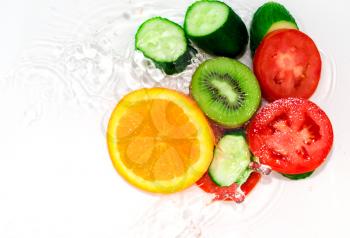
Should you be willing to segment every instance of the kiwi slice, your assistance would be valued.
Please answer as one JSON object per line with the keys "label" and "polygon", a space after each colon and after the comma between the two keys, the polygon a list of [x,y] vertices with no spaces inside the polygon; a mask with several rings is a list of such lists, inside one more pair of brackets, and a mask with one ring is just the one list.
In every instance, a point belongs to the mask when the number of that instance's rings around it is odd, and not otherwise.
{"label": "kiwi slice", "polygon": [[238,128],[250,119],[259,107],[261,99],[261,91],[257,79],[249,68],[245,65],[236,60],[223,57],[218,57],[220,58],[211,59],[204,62],[198,67],[192,78],[191,85],[191,95],[205,114],[212,120],[223,126],[230,128]]}

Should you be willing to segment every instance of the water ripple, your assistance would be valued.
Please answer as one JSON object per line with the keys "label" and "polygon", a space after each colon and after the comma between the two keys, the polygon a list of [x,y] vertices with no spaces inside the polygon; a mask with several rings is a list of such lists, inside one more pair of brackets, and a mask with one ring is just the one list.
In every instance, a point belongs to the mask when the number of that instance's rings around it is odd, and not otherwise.
{"label": "water ripple", "polygon": [[334,58],[330,55],[325,52],[324,50],[320,49],[320,52],[322,60],[322,67],[321,78],[318,86],[316,91],[312,97],[311,100],[313,100],[318,103],[328,103],[332,101],[335,92],[336,82],[337,77],[336,76],[336,66]]}
{"label": "water ripple", "polygon": [[[115,105],[127,92],[143,87],[165,87],[188,93],[191,77],[197,66],[209,56],[200,51],[185,71],[177,75],[171,76],[164,75],[153,63],[143,57],[139,52],[135,52],[133,38],[138,25],[144,20],[155,15],[161,15],[181,23],[184,15],[175,9],[160,10],[156,5],[139,1],[134,3],[115,3],[86,10],[81,18],[61,14],[56,8],[52,8],[54,20],[48,24],[54,34],[46,38],[36,39],[30,48],[24,52],[22,59],[8,76],[0,81],[1,85],[8,87],[13,87],[24,93],[28,99],[24,119],[28,125],[40,119],[46,112],[55,108],[67,101],[72,101],[97,111],[103,112],[101,131],[105,134],[109,116]],[[130,230],[135,237],[199,237],[218,222],[225,225],[234,234],[236,230],[243,229],[264,219],[276,206],[283,193],[285,181],[276,178],[266,177],[247,199],[244,204],[224,203],[217,202],[211,203],[211,197],[195,187],[174,195],[160,197]],[[322,80],[313,98],[319,102],[329,102],[334,92],[336,81],[336,71],[334,59],[321,50],[323,62]],[[245,22],[249,25],[252,12],[256,7],[245,1],[237,3],[233,8],[241,15]],[[239,59],[251,67],[251,58],[249,50]],[[169,223],[175,225],[170,227]]]}

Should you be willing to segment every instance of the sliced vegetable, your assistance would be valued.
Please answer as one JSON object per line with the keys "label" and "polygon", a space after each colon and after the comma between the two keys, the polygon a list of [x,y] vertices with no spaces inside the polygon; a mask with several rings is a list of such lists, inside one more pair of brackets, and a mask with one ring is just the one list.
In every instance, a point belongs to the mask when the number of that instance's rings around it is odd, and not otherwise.
{"label": "sliced vegetable", "polygon": [[248,42],[248,34],[246,26],[239,16],[227,5],[223,2],[210,0],[205,0],[203,1],[198,1],[192,4],[187,10],[184,24],[184,28],[187,36],[201,48],[210,53],[221,56],[235,57],[243,52]]}
{"label": "sliced vegetable", "polygon": [[238,178],[235,183],[239,184],[237,185],[242,185],[246,183],[250,176],[254,171],[248,167]]}
{"label": "sliced vegetable", "polygon": [[246,196],[251,192],[260,180],[262,175],[260,173],[256,172],[252,172],[250,176],[246,182],[240,187],[241,190],[245,195]]}
{"label": "sliced vegetable", "polygon": [[247,143],[244,136],[240,131],[235,133],[227,134],[221,139],[215,148],[214,153],[214,157],[209,168],[208,172],[213,181],[220,186],[229,186],[234,183],[243,184],[249,176],[251,171],[248,167],[250,162],[251,154]]}
{"label": "sliced vegetable", "polygon": [[230,186],[226,187],[221,187],[214,183],[210,177],[207,172],[200,180],[199,179],[196,183],[202,190],[208,193],[213,194],[214,194],[214,201],[234,201],[238,203],[243,201],[247,195],[251,192],[258,183],[260,180],[261,176],[258,172],[253,172],[248,179],[243,185],[239,186],[238,184],[234,183]]}
{"label": "sliced vegetable", "polygon": [[263,97],[269,101],[273,101],[280,98],[293,97],[309,98],[315,91],[319,82],[321,73],[321,59],[320,54],[315,44],[309,36],[297,30],[290,30],[282,30],[274,31],[266,36],[259,46],[254,57],[254,71],[260,83],[263,95]]}
{"label": "sliced vegetable", "polygon": [[251,40],[250,43],[250,48],[253,56],[255,51],[264,37],[269,33],[275,30],[284,29],[298,29],[297,23],[293,17],[289,12],[283,5],[276,2],[269,2],[264,4],[260,7],[258,9],[255,13],[251,24],[250,33]]}
{"label": "sliced vegetable", "polygon": [[152,60],[158,68],[162,69],[167,74],[172,74],[182,72],[190,62],[193,54],[193,49],[189,45],[184,32],[181,26],[165,18],[155,17],[144,22],[139,28],[135,37],[136,49],[140,50],[144,55],[146,57]]}
{"label": "sliced vegetable", "polygon": [[259,111],[249,124],[247,129],[248,141],[252,153],[258,158],[261,163],[269,166],[274,170],[283,174],[296,175],[311,172],[320,166],[326,159],[331,149],[333,142],[333,132],[331,123],[326,114],[315,104],[305,99],[291,98],[286,99],[281,99],[269,104]]}

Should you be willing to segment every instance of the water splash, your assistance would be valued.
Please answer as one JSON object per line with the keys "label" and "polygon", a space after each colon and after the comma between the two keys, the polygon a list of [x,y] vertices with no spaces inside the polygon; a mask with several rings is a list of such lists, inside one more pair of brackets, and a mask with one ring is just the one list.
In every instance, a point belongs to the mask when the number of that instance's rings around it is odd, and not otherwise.
{"label": "water splash", "polygon": [[47,113],[52,112],[58,114],[66,101],[70,100],[72,96],[68,83],[65,79],[59,66],[51,62],[39,60],[33,61],[31,59],[27,59],[18,64],[15,71],[11,72],[8,77],[9,87],[11,90],[15,91],[17,95],[24,95],[22,102],[24,110],[21,119],[22,123],[28,126],[39,120]]}
{"label": "water splash", "polygon": [[195,237],[202,237],[202,231],[205,230],[205,227],[213,225],[222,212],[220,205],[220,203],[213,204],[211,196],[201,194],[198,188],[194,187],[183,192],[168,196],[162,197],[144,214],[140,217],[138,222],[132,226],[130,237],[176,237],[180,238]]}
{"label": "water splash", "polygon": [[[101,112],[101,131],[105,135],[108,119],[113,108],[123,95],[141,87],[167,87],[187,93],[192,74],[196,67],[209,56],[201,52],[193,60],[192,64],[182,73],[172,76],[165,75],[138,52],[134,51],[133,37],[139,23],[154,15],[162,15],[179,23],[183,22],[183,13],[173,9],[160,9],[157,4],[140,1],[122,4],[116,2],[102,7],[94,7],[86,11],[82,17],[78,19],[73,12],[71,16],[61,14],[58,8],[51,8],[55,20],[47,24],[56,35],[46,38],[36,39],[31,47],[25,51],[21,61],[15,66],[14,70],[0,80],[1,88],[6,87],[15,88],[26,94],[26,104],[24,114],[25,123],[29,125],[39,120],[49,111],[55,109],[69,101],[97,112]],[[147,212],[141,216],[139,221],[130,227],[131,232],[134,237],[199,237],[218,221],[231,229],[234,235],[234,230],[246,228],[250,225],[260,221],[276,206],[281,197],[284,187],[284,181],[267,177],[263,177],[261,182],[243,204],[225,203],[219,202],[211,203],[211,197],[195,187],[174,195],[161,196],[157,202],[151,206]],[[335,63],[332,57],[321,51],[323,62],[323,70],[319,88],[314,97],[316,101],[325,102],[334,94],[336,75]],[[256,7],[245,1],[232,6],[249,26],[252,12]],[[252,66],[249,49],[239,60],[246,64]],[[169,222],[175,226],[168,227]],[[232,1],[226,1],[230,6]],[[119,9],[125,9],[122,13]]]}
{"label": "water splash", "polygon": [[107,117],[109,117],[116,102],[129,92],[142,88],[162,87],[176,90],[184,93],[185,94],[189,94],[189,85],[193,74],[199,64],[209,58],[211,57],[198,49],[198,53],[193,58],[190,65],[181,73],[174,75],[166,75],[159,69],[148,59],[144,57],[142,53],[135,51],[133,47],[128,47],[125,57],[120,60],[116,69],[117,72],[116,77],[118,81],[118,86],[116,87],[113,95],[115,100],[112,107],[109,108],[104,115],[104,119],[102,122],[102,131],[105,135],[108,121]]}

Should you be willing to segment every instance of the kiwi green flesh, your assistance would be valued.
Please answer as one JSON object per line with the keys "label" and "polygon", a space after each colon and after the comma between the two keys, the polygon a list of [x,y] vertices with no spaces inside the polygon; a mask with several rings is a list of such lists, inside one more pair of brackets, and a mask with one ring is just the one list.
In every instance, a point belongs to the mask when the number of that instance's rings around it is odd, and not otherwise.
{"label": "kiwi green flesh", "polygon": [[194,74],[191,83],[191,95],[205,114],[212,120],[223,126],[230,128],[235,128],[240,126],[250,119],[258,108],[261,100],[261,92],[258,82],[250,69],[239,61],[223,57],[212,59],[206,61],[200,65]]}

